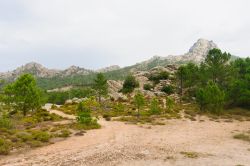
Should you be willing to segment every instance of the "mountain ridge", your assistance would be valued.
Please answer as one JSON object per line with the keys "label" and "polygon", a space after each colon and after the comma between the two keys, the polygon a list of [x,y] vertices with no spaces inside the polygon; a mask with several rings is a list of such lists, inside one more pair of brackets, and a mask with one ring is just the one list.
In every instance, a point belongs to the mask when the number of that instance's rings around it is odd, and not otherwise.
{"label": "mountain ridge", "polygon": [[204,60],[209,50],[215,48],[219,48],[212,40],[210,41],[205,39],[199,38],[192,46],[186,54],[180,55],[158,56],[154,56],[148,60],[137,63],[133,65],[121,68],[117,65],[114,65],[96,70],[92,70],[73,65],[63,70],[53,69],[49,69],[40,64],[35,62],[31,62],[19,67],[12,71],[0,73],[0,79],[12,80],[24,73],[29,73],[39,78],[43,78],[62,77],[72,76],[79,75],[88,75],[93,73],[102,72],[110,72],[115,71],[128,70],[132,72],[140,70],[147,70],[157,66],[164,66],[170,64],[181,64],[191,62],[195,63],[199,63]]}

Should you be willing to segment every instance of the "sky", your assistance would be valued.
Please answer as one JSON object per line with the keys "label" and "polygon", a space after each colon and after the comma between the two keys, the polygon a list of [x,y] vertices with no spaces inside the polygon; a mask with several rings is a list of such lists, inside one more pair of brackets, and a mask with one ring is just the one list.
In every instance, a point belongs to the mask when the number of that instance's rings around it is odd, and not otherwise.
{"label": "sky", "polygon": [[7,71],[29,62],[38,62],[49,68],[64,69],[72,65],[76,65],[82,67],[90,69],[96,69],[111,65],[127,66],[150,58],[155,55],[163,56],[172,55],[180,55],[186,53],[189,49],[199,38],[203,38],[214,41],[222,50],[229,52],[234,55],[245,57],[250,56],[250,0],[0,0],[0,72]]}

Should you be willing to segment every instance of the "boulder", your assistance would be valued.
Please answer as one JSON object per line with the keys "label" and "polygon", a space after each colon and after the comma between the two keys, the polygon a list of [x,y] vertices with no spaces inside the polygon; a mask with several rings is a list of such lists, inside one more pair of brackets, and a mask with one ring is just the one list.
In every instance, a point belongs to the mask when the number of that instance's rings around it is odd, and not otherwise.
{"label": "boulder", "polygon": [[110,97],[111,98],[116,101],[119,100],[123,101],[127,101],[128,100],[127,96],[126,96],[119,92],[122,88],[123,87],[123,83],[122,81],[108,80],[108,87],[109,85],[108,91],[109,93],[108,94]]}

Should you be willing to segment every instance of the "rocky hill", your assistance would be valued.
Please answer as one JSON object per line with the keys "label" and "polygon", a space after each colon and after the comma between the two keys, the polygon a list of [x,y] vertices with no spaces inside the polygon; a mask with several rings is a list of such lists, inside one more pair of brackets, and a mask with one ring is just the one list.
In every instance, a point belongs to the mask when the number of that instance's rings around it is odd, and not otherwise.
{"label": "rocky hill", "polygon": [[82,76],[81,77],[92,75],[97,72],[102,72],[112,79],[120,79],[126,75],[130,72],[142,71],[146,71],[158,66],[165,66],[171,64],[179,65],[184,64],[188,62],[199,63],[204,60],[207,54],[210,49],[217,48],[217,45],[212,41],[204,39],[198,39],[194,44],[189,50],[188,52],[182,55],[171,55],[163,57],[159,56],[155,56],[150,59],[134,65],[121,68],[116,65],[100,69],[95,71],[83,68],[76,66],[72,66],[67,69],[63,70],[59,70],[49,69],[44,67],[40,64],[33,62],[29,63],[14,70],[4,73],[0,73],[0,79],[10,80],[14,79],[21,74],[26,73],[30,73],[39,78],[50,79],[55,77],[59,77],[61,78],[60,82],[66,82],[61,80],[70,77]]}
{"label": "rocky hill", "polygon": [[134,65],[132,70],[148,70],[154,67],[159,66],[165,66],[169,64],[184,64],[190,62],[197,63],[197,64],[203,61],[205,58],[209,50],[213,49],[214,48],[218,48],[218,46],[212,41],[211,41],[204,39],[198,39],[189,50],[188,52],[182,55],[170,55],[165,57],[159,56],[155,56],[148,60],[140,63],[137,63],[135,66]]}
{"label": "rocky hill", "polygon": [[64,77],[72,75],[77,75],[75,74],[82,75],[86,75],[92,73],[93,71],[82,68],[76,66],[72,66],[64,70],[49,69],[45,67],[40,64],[33,62],[29,63],[26,64],[26,65],[19,67],[16,69],[15,70],[3,73],[0,73],[0,79],[11,80],[12,80],[24,73],[29,73],[37,77],[42,78],[51,78],[57,76]]}

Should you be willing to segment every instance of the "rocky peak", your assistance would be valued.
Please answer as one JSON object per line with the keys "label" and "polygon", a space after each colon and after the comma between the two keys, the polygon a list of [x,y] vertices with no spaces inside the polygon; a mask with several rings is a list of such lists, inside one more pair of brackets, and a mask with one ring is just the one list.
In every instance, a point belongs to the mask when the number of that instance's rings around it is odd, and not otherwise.
{"label": "rocky peak", "polygon": [[25,63],[24,68],[33,68],[31,67],[40,68],[45,68],[40,64],[35,62],[31,62],[26,64]]}
{"label": "rocky peak", "polygon": [[91,73],[91,70],[88,70],[84,68],[80,68],[79,66],[75,66],[73,65],[63,71],[61,73],[62,76],[67,76],[77,74],[83,74],[83,75]]}
{"label": "rocky peak", "polygon": [[186,53],[186,55],[191,57],[195,59],[196,58],[201,59],[201,60],[205,58],[208,53],[208,51],[214,48],[218,48],[216,44],[212,41],[211,41],[204,39],[198,39],[198,41],[190,48],[188,53]]}

